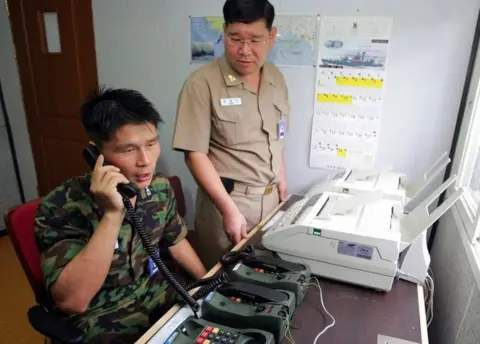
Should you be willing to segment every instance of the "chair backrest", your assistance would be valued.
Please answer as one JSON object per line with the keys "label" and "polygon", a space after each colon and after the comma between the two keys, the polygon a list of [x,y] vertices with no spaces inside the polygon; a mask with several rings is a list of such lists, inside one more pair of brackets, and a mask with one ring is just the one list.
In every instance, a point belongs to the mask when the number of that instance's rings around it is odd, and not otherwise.
{"label": "chair backrest", "polygon": [[36,199],[20,205],[19,205],[8,210],[4,216],[7,232],[12,242],[18,258],[22,266],[33,291],[37,302],[42,305],[46,305],[46,293],[44,283],[43,274],[41,268],[41,261],[40,254],[35,242],[34,227],[34,216],[41,199]]}
{"label": "chair backrest", "polygon": [[181,182],[181,181],[178,176],[169,176],[168,179],[170,182],[174,191],[177,206],[177,210],[178,210],[180,216],[185,217],[186,213],[185,199],[184,197],[183,188]]}

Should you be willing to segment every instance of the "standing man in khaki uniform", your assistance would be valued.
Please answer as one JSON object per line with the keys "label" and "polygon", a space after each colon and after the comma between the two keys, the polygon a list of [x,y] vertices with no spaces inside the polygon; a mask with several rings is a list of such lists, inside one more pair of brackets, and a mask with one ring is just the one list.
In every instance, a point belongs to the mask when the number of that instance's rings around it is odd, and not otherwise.
{"label": "standing man in khaki uniform", "polygon": [[275,15],[273,6],[266,0],[227,0],[222,8],[225,21],[224,34],[225,55],[202,67],[190,75],[184,84],[179,98],[176,124],[173,141],[173,149],[184,151],[186,163],[198,185],[196,202],[195,226],[199,240],[197,251],[206,268],[210,268],[219,261],[219,257],[246,236],[248,232],[275,208],[287,195],[283,153],[283,141],[288,125],[289,108],[286,82],[278,68],[266,61],[269,52],[274,44],[276,29],[272,27]]}

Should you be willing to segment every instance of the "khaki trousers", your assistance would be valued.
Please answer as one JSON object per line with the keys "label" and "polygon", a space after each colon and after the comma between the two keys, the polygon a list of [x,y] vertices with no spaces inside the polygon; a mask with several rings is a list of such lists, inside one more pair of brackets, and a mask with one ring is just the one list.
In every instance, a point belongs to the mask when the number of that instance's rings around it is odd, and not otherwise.
{"label": "khaki trousers", "polygon": [[[223,216],[202,189],[197,189],[195,216],[196,244],[195,250],[208,271],[219,261],[221,255],[229,250],[234,246],[225,234],[223,224]],[[270,194],[264,195],[264,188],[254,188],[245,186],[241,184],[235,184],[235,188],[230,195],[241,213],[245,216],[247,225],[247,232],[251,231],[254,227],[270,214],[279,203],[278,189],[274,186]]]}

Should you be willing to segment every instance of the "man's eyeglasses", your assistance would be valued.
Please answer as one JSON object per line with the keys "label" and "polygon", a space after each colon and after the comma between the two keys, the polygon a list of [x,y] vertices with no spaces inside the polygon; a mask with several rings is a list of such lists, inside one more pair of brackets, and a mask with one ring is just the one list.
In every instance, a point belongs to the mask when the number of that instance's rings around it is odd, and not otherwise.
{"label": "man's eyeglasses", "polygon": [[227,32],[225,32],[225,34],[232,45],[237,46],[239,47],[244,45],[246,43],[251,47],[258,47],[263,45],[267,43],[267,41],[265,38],[261,38],[245,39],[238,37],[233,37]]}

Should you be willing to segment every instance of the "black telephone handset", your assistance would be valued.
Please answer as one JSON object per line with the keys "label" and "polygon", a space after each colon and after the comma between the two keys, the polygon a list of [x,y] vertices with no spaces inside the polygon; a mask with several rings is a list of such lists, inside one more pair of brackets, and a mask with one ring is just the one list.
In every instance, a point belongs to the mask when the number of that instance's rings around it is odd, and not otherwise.
{"label": "black telephone handset", "polygon": [[[97,146],[90,144],[83,150],[83,155],[85,159],[89,165],[92,170],[94,169],[96,162],[101,153],[100,152]],[[118,184],[117,188],[118,192],[124,196],[128,197],[130,199],[136,196],[138,190],[134,184],[130,183],[131,184]],[[108,161],[104,161],[104,165],[111,165]]]}
{"label": "black telephone handset", "polygon": [[[137,194],[137,187],[133,184],[119,184],[117,188],[119,192],[122,196],[123,202],[127,212],[127,216],[132,220],[134,229],[138,232],[145,249],[156,265],[170,284],[175,288],[182,298],[192,309],[196,316],[200,307],[195,298],[190,295],[185,287],[182,286],[175,278],[160,258],[157,250],[152,243],[145,230],[145,224],[140,220],[135,211],[130,200],[132,198]],[[83,150],[83,156],[92,169],[93,169],[100,154],[99,149],[94,145],[90,144]],[[213,282],[209,279],[205,284],[210,282],[210,286]],[[197,284],[202,286],[201,280]],[[218,281],[212,281],[214,282],[219,283]]]}
{"label": "black telephone handset", "polygon": [[244,250],[234,251],[229,251],[222,255],[220,260],[223,266],[228,266],[236,263],[240,261],[247,266],[255,269],[256,268],[268,270],[275,273],[294,272],[301,272],[305,270],[305,266],[301,264],[289,262],[273,256],[265,255],[256,255],[254,246],[247,246]]}
{"label": "black telephone handset", "polygon": [[228,298],[233,297],[237,297],[241,296],[243,300],[249,301],[255,303],[282,303],[288,301],[288,298],[286,294],[280,291],[258,285],[248,283],[238,282],[233,282],[220,286],[217,290],[217,292]]}

